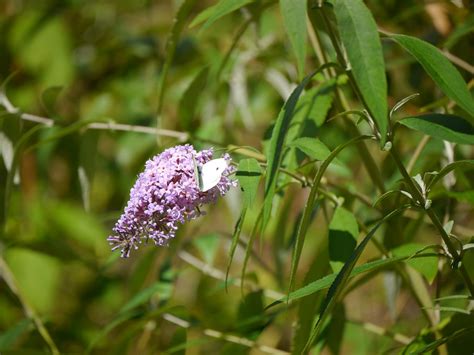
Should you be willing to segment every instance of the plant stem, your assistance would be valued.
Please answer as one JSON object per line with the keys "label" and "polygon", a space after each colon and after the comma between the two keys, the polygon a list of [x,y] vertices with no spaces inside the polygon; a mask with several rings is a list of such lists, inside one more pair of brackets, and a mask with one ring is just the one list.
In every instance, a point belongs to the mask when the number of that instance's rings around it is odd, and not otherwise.
{"label": "plant stem", "polygon": [[425,135],[422,139],[418,145],[409,162],[406,169],[408,173],[411,173],[421,153],[429,141],[430,137],[431,136]]}
{"label": "plant stem", "polygon": [[[390,149],[390,153],[403,177],[405,182],[413,195],[420,203],[422,205],[424,205],[424,198],[405,168],[398,154],[394,148]],[[427,208],[426,212],[435,227],[438,231],[449,252],[454,259],[459,259],[459,254],[456,248],[453,244],[448,234],[445,230],[437,215],[435,213],[432,208]],[[471,280],[468,273],[463,264],[460,265],[459,270],[470,293],[474,299],[474,285]]]}

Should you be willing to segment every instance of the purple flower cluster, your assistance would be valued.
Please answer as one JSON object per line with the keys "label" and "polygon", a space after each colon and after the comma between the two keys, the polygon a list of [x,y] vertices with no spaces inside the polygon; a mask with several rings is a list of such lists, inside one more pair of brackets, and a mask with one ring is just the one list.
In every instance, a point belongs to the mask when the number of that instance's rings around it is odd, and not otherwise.
{"label": "purple flower cluster", "polygon": [[[179,223],[199,217],[202,213],[198,208],[204,204],[214,203],[220,195],[224,195],[230,188],[236,184],[234,180],[229,179],[228,175],[234,172],[235,168],[229,164],[217,185],[213,188],[205,192],[201,192],[196,181],[193,159],[193,155],[196,163],[201,166],[212,159],[213,151],[208,149],[197,152],[190,144],[170,148],[146,162],[145,170],[140,174],[130,193],[130,199],[122,215],[113,229],[113,234],[107,239],[113,250],[121,249],[121,257],[129,257],[131,249],[138,249],[139,244],[150,239],[157,245],[166,245],[170,239],[174,237]],[[230,156],[226,154],[222,157],[230,162]]]}

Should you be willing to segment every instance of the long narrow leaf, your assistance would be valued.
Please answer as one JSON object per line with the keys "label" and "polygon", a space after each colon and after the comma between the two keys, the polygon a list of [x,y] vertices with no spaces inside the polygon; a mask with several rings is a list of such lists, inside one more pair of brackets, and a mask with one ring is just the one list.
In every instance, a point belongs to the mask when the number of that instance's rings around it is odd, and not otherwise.
{"label": "long narrow leaf", "polygon": [[207,28],[220,18],[232,12],[237,10],[250,3],[255,0],[221,0],[213,6],[209,7],[203,11],[191,22],[190,27],[193,27],[205,21],[206,21],[202,28]]}
{"label": "long narrow leaf", "polygon": [[317,196],[319,185],[324,173],[330,164],[343,149],[352,144],[368,139],[373,138],[371,136],[362,135],[354,138],[338,146],[321,165],[315,177],[306,203],[304,209],[303,216],[299,225],[296,237],[296,244],[293,253],[290,275],[289,294],[293,288],[296,272],[304,243],[305,237],[310,224],[313,207]]}
{"label": "long narrow leaf", "polygon": [[456,331],[450,335],[439,339],[431,343],[420,349],[415,350],[414,352],[410,352],[410,354],[424,354],[430,352],[434,350],[443,344],[447,343],[459,337],[471,332],[474,332],[474,327],[470,327],[468,328],[460,329]]}
{"label": "long narrow leaf", "polygon": [[362,241],[357,247],[352,254],[336,277],[329,289],[326,297],[322,305],[320,314],[317,320],[306,345],[306,349],[308,349],[317,337],[325,320],[332,310],[338,298],[347,282],[356,263],[368,243],[380,226],[388,220],[398,214],[404,211],[409,206],[405,206],[393,211],[384,217],[373,227]]}
{"label": "long narrow leaf", "polygon": [[424,115],[408,117],[397,122],[409,128],[419,131],[436,138],[460,144],[467,144],[474,145],[474,127],[468,122],[459,116],[447,114],[426,114]]}
{"label": "long narrow leaf", "polygon": [[275,193],[278,169],[281,163],[286,135],[288,131],[294,112],[297,102],[304,89],[314,75],[330,67],[337,66],[333,63],[327,63],[306,77],[293,91],[280,112],[276,121],[271,138],[267,155],[267,160],[268,164],[265,183],[265,193],[262,224],[262,230],[264,230],[269,220],[272,207],[273,198]]}
{"label": "long narrow leaf", "polygon": [[[289,300],[291,302],[300,299],[328,288],[334,281],[339,273],[333,273],[308,284],[292,292],[286,297],[276,301],[267,306],[267,309]],[[350,274],[349,278],[352,278],[361,274],[376,271],[387,267],[395,263],[413,259],[429,257],[436,257],[436,254],[428,253],[430,254],[422,254],[401,256],[377,260],[355,267]]]}
{"label": "long narrow leaf", "polygon": [[297,59],[297,65],[300,79],[303,77],[304,73],[306,50],[306,0],[300,0],[296,1],[292,0],[280,0],[279,2],[285,28],[290,40],[293,50]]}
{"label": "long narrow leaf", "polygon": [[470,115],[469,119],[471,123],[474,123],[474,101],[461,75],[457,70],[439,50],[439,49],[424,41],[414,37],[399,34],[395,34],[390,36],[415,58],[423,67],[439,87],[448,97],[454,101]]}
{"label": "long narrow leaf", "polygon": [[350,64],[353,77],[365,103],[379,129],[381,136],[381,146],[384,146],[388,127],[387,84],[386,80],[385,67],[382,48],[377,30],[377,26],[371,13],[362,0],[334,0],[334,13],[336,18],[341,40],[346,50]]}
{"label": "long narrow leaf", "polygon": [[445,176],[452,171],[456,169],[474,169],[474,160],[460,160],[455,162],[454,162],[445,166],[442,170],[437,173],[432,180],[428,183],[427,188],[428,189],[429,189],[433,186],[441,179]]}
{"label": "long narrow leaf", "polygon": [[247,207],[244,207],[242,210],[238,220],[235,226],[234,231],[232,236],[232,240],[231,247],[229,253],[229,259],[226,271],[225,282],[225,286],[227,291],[228,278],[229,274],[236,248],[238,244],[242,228],[245,218],[247,210]]}

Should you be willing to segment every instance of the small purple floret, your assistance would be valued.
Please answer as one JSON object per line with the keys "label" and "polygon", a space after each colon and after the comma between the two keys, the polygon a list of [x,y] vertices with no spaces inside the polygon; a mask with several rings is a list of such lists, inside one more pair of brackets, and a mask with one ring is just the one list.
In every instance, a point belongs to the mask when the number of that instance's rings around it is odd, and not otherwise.
{"label": "small purple floret", "polygon": [[[166,245],[170,239],[174,237],[179,223],[199,217],[202,213],[198,208],[204,204],[214,203],[219,196],[223,196],[236,182],[228,177],[236,169],[231,165],[225,170],[218,184],[213,188],[205,192],[199,190],[194,174],[193,155],[197,164],[202,165],[212,159],[213,151],[209,149],[196,152],[192,146],[188,144],[170,148],[146,162],[145,170],[140,174],[130,193],[130,199],[122,215],[113,229],[113,234],[107,239],[113,250],[121,249],[121,257],[129,257],[132,248],[137,250],[141,242],[151,240],[158,246]],[[231,157],[226,154],[222,157],[230,163]]]}

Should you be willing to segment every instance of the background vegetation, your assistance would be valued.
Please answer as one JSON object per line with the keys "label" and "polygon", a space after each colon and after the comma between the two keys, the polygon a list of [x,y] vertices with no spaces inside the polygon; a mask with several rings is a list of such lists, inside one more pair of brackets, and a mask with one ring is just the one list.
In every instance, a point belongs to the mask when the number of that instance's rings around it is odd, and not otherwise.
{"label": "background vegetation", "polygon": [[[292,353],[360,354],[429,351],[454,354],[473,352],[474,320],[472,302],[474,215],[474,128],[474,103],[471,97],[474,15],[470,1],[333,0],[329,2],[280,0],[150,1],[7,0],[0,3],[1,152],[0,347],[2,354],[43,352],[137,354],[170,353]],[[198,149],[213,146],[218,157],[226,149],[240,166],[237,175],[244,192],[236,188],[215,205],[206,208],[207,215],[183,226],[167,248],[143,247],[126,260],[111,252],[106,239],[126,203],[130,189],[146,160],[170,146],[190,142]]]}

